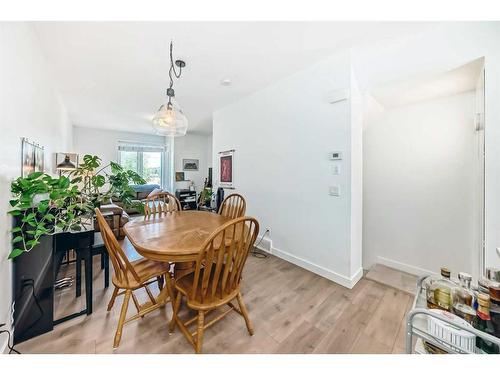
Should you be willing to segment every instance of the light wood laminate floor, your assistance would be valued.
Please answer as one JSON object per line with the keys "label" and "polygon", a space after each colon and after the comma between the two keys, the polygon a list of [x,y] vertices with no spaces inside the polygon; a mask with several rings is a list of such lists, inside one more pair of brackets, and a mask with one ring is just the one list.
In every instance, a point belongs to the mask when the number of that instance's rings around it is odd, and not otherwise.
{"label": "light wood laminate floor", "polygon": [[[411,296],[406,293],[364,278],[351,290],[341,286],[278,258],[270,256],[266,260],[250,256],[243,274],[242,290],[245,301],[255,328],[255,336],[249,336],[242,317],[232,312],[222,320],[206,330],[203,348],[204,353],[404,353],[404,317],[411,304]],[[103,277],[99,265],[99,258],[94,259],[94,312],[91,316],[80,317],[56,326],[53,331],[27,341],[15,347],[23,353],[193,353],[193,349],[177,328],[173,334],[169,335],[167,324],[171,316],[171,306],[155,311],[143,318],[125,325],[120,347],[113,351],[112,346],[123,296],[118,297],[114,307],[109,314],[106,310],[113,288],[103,289]],[[84,294],[76,301],[73,288],[59,293],[56,303],[57,315],[78,311],[84,304]],[[130,254],[134,253],[126,240],[125,246]],[[135,308],[130,304],[128,313],[135,314]],[[145,302],[145,295],[138,294],[140,300]],[[74,265],[69,265],[68,273],[74,270]],[[184,314],[188,311],[182,308]]]}

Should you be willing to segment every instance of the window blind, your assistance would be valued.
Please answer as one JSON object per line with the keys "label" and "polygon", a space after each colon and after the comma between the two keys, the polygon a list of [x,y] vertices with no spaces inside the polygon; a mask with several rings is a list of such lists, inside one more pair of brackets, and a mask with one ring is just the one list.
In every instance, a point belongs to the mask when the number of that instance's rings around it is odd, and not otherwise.
{"label": "window blind", "polygon": [[165,146],[150,144],[142,144],[125,142],[119,141],[118,144],[118,150],[120,151],[137,152],[163,152],[167,151]]}

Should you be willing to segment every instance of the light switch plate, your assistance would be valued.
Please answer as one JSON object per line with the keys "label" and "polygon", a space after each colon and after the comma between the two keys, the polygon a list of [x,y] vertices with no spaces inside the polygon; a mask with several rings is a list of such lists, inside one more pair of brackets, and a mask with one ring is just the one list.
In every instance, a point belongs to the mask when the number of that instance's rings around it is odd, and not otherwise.
{"label": "light switch plate", "polygon": [[342,152],[338,151],[332,151],[330,152],[329,153],[329,159],[332,160],[342,160]]}
{"label": "light switch plate", "polygon": [[332,186],[330,186],[329,191],[329,195],[332,196],[340,196],[340,186],[336,185]]}

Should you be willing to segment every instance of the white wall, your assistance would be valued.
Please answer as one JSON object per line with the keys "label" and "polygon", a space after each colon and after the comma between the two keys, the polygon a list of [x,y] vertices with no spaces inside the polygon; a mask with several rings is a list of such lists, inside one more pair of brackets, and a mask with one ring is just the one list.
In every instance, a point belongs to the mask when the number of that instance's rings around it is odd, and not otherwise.
{"label": "white wall", "polygon": [[75,151],[81,155],[87,154],[98,155],[102,160],[103,164],[107,164],[111,161],[118,162],[118,141],[125,141],[154,144],[163,146],[167,143],[165,137],[151,134],[144,134],[121,131],[98,129],[75,126],[73,133],[74,135],[73,140]]}
{"label": "white wall", "polygon": [[[236,190],[247,198],[247,213],[258,218],[262,233],[270,227],[273,253],[344,285],[352,287],[361,275],[361,255],[351,257],[351,143],[350,102],[346,100],[330,105],[324,97],[332,90],[349,88],[351,84],[349,53],[344,53],[327,59],[276,83],[214,113],[213,142],[214,168],[214,184],[218,179],[218,152],[235,148],[235,160],[234,171]],[[341,163],[341,175],[333,176],[331,170],[333,163],[328,158],[329,151],[341,151],[345,155]],[[340,185],[341,197],[328,196],[330,185]],[[356,257],[358,264],[351,263]],[[233,192],[226,189],[226,194]]]}
{"label": "white wall", "polygon": [[364,155],[363,266],[368,269],[374,262],[382,263],[416,273],[438,272],[441,266],[446,265],[455,272],[462,271],[478,274],[472,266],[475,262],[474,243],[474,169],[475,157],[474,148],[475,138],[473,114],[474,110],[474,92],[468,92],[463,94],[421,102],[417,104],[390,109],[369,120],[365,128],[363,139]]}
{"label": "white wall", "polygon": [[[74,126],[74,137],[73,141],[75,150],[81,157],[86,154],[98,155],[102,160],[103,165],[107,164],[111,161],[118,162],[118,141],[124,141],[153,144],[168,147],[169,141],[163,136],[154,135],[112,130],[98,129]],[[168,176],[165,176],[165,182],[163,185],[168,188]],[[168,164],[168,156],[166,161]]]}
{"label": "white wall", "polygon": [[500,267],[500,259],[495,250],[500,244],[500,148],[497,143],[500,138],[500,107],[497,102],[500,95],[500,27],[499,22],[470,22],[468,23],[451,23],[440,26],[430,31],[407,38],[388,40],[357,48],[353,52],[353,63],[362,91],[382,83],[392,81],[420,73],[432,74],[445,72],[479,58],[485,57],[486,82],[485,87],[486,98],[485,109],[486,207],[486,265]]}
{"label": "white wall", "polygon": [[[193,134],[188,134],[183,137],[179,137],[175,139],[174,156],[174,166],[175,172],[183,172],[182,159],[199,159],[199,171],[184,171],[186,180],[190,180],[195,183],[196,191],[200,192],[204,185],[205,178],[208,178],[208,166],[212,165],[210,152],[210,158],[208,153],[211,145],[211,137],[203,135]],[[184,181],[186,182],[175,182],[174,185],[175,189],[184,189],[189,187],[190,182]]]}
{"label": "white wall", "polygon": [[211,135],[207,137],[207,168],[213,166],[213,136]]}
{"label": "white wall", "polygon": [[[118,157],[117,145],[119,141],[125,141],[163,145],[168,144],[169,140],[165,137],[151,134],[145,134],[111,130],[97,129],[74,126],[74,141],[75,151],[81,155],[86,154],[94,154],[100,156],[105,164],[111,161],[117,161]],[[203,186],[204,181],[208,174],[207,169],[210,162],[211,166],[211,137],[203,135],[191,134],[187,134],[186,136],[173,139],[174,156],[173,161],[174,171],[182,171],[182,159],[189,158],[200,160],[200,167],[198,172],[185,172],[186,178],[194,181],[198,192]],[[180,188],[188,188],[189,182],[174,182],[173,190]],[[208,156],[210,150],[210,159]]]}
{"label": "white wall", "polygon": [[[7,257],[11,249],[11,217],[6,214],[9,208],[8,201],[10,194],[10,182],[21,174],[21,137],[27,137],[45,146],[45,164],[49,172],[52,164],[53,154],[59,151],[71,151],[71,129],[65,109],[53,84],[46,61],[40,49],[37,37],[29,23],[0,23],[0,121],[2,153],[0,155],[0,192],[1,200],[0,232],[0,323],[10,322],[10,309],[12,301],[11,264]],[[7,336],[3,334],[0,338],[0,354],[5,349]]]}

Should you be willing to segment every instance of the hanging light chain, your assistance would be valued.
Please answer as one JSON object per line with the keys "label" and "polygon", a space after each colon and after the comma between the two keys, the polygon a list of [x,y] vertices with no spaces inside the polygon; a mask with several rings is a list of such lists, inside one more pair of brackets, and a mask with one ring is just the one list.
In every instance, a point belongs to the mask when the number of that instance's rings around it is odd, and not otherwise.
{"label": "hanging light chain", "polygon": [[169,90],[167,90],[168,101],[168,105],[170,106],[172,105],[171,100],[172,97],[176,95],[173,89],[174,79],[173,81],[172,73],[178,80],[181,76],[182,72],[182,66],[179,66],[179,72],[177,72],[175,66],[173,58],[173,43],[171,40],[170,45],[170,62],[169,77],[170,81]]}
{"label": "hanging light chain", "polygon": [[180,108],[173,106],[172,100],[175,96],[175,92],[173,88],[175,79],[181,78],[182,70],[187,64],[182,60],[173,60],[173,40],[170,44],[169,56],[170,60],[169,77],[169,86],[167,89],[168,103],[164,105],[161,105],[157,113],[153,119],[153,124],[158,134],[175,137],[179,136],[183,136],[186,134],[188,123],[187,119]]}

